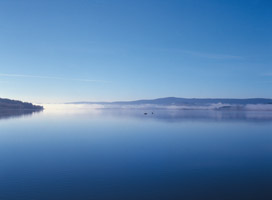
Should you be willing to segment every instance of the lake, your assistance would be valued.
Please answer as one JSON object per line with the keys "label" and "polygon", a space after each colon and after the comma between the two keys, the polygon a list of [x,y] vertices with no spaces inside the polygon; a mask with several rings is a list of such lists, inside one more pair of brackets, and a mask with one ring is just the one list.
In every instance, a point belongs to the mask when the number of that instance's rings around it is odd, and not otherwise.
{"label": "lake", "polygon": [[[50,109],[37,113],[6,113],[1,115],[0,120],[0,200],[42,200],[81,199],[110,200],[114,199],[135,200],[183,199],[188,200],[243,200],[272,200],[272,112],[245,111],[211,111],[153,110],[81,109]],[[147,115],[142,114],[147,111]]]}

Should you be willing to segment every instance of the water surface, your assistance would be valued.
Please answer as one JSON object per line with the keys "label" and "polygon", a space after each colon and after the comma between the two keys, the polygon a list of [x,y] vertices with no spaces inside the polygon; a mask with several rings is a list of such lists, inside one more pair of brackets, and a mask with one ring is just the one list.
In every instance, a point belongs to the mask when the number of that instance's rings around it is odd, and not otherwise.
{"label": "water surface", "polygon": [[99,199],[183,199],[187,200],[196,199],[222,200],[227,199],[257,199],[267,200],[272,198],[272,112],[196,111],[176,111],[156,110],[152,116],[151,111],[133,110],[65,110],[49,111],[39,113],[10,117],[0,117],[0,200],[22,200]]}

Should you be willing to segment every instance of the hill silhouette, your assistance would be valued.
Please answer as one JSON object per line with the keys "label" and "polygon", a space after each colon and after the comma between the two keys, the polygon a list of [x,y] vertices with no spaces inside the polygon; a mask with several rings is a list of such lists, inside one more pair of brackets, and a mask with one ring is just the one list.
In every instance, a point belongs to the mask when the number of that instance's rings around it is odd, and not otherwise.
{"label": "hill silhouette", "polygon": [[237,105],[256,104],[272,104],[272,99],[260,98],[237,99],[231,98],[183,98],[171,97],[168,97],[164,98],[152,99],[146,100],[126,101],[105,102],[73,102],[73,104],[104,104],[125,105],[140,105],[145,104],[166,105],[204,105],[217,104],[219,103],[224,104],[228,104],[233,105],[233,104]]}
{"label": "hill silhouette", "polygon": [[41,106],[31,104],[33,103],[24,102],[16,100],[12,100],[3,98],[0,98],[0,111],[7,110],[43,110],[43,107]]}

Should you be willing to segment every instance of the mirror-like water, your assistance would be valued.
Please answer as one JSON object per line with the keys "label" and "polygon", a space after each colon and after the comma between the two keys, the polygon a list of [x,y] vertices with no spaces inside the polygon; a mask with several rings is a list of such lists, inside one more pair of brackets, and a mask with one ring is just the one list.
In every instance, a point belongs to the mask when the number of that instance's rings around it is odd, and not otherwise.
{"label": "mirror-like water", "polygon": [[73,112],[69,110],[62,110],[57,112],[47,111],[26,115],[8,115],[0,117],[0,200],[19,200],[102,199],[183,199],[187,200],[196,199],[222,200],[227,199],[258,199],[267,200],[272,198],[272,112],[196,111],[174,111],[156,110],[152,116],[151,111],[131,110],[104,110],[95,109]]}

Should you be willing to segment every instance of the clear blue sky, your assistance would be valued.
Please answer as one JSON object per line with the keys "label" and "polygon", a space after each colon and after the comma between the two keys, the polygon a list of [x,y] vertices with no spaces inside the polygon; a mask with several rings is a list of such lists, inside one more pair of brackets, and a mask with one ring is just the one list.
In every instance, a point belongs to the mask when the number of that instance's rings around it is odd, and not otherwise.
{"label": "clear blue sky", "polygon": [[255,97],[265,97],[272,98],[272,1],[267,0],[134,0],[32,0],[0,0],[0,96],[2,97],[42,103],[86,100],[95,101],[101,101],[144,99],[170,96],[185,97],[217,97],[221,98],[230,97],[240,98]]}

